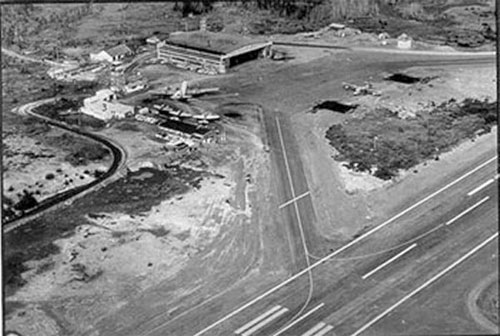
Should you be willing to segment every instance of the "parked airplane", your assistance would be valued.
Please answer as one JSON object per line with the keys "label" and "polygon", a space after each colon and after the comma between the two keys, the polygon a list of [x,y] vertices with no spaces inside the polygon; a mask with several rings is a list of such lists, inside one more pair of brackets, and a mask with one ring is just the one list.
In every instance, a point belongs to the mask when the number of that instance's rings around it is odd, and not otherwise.
{"label": "parked airplane", "polygon": [[370,82],[365,82],[365,85],[361,86],[344,82],[342,87],[346,90],[350,90],[353,91],[353,95],[357,96],[358,95],[369,95],[380,96],[382,92],[373,90],[373,86]]}

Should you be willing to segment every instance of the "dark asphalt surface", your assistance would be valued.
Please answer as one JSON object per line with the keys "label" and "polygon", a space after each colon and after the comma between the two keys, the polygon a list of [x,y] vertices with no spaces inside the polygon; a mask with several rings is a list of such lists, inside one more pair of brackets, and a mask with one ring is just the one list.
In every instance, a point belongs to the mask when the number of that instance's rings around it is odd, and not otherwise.
{"label": "dark asphalt surface", "polygon": [[[333,260],[321,265],[313,271],[314,283],[314,295],[308,305],[308,310],[324,302],[324,307],[288,331],[285,335],[300,335],[319,322],[324,322],[333,326],[337,335],[348,335],[405,295],[429,279],[469,250],[494,231],[498,222],[496,207],[498,200],[496,184],[486,190],[468,198],[466,194],[496,173],[496,162],[493,162],[416,209],[349,249]],[[288,308],[289,312],[274,321],[254,335],[271,335],[289,322],[292,317],[303,308],[309,286],[306,275],[296,281],[272,294],[239,314],[206,333],[206,335],[231,335],[238,328],[276,305]],[[222,311],[204,309],[184,317],[168,328],[160,330],[153,335],[171,334],[180,335],[186,333],[194,334],[201,329],[222,316]],[[361,276],[379,265],[399,252],[413,242],[419,244],[416,248],[364,281]],[[474,204],[486,195],[490,196],[490,200],[448,227],[442,224]],[[295,239],[296,254],[300,256],[301,243]],[[248,301],[248,297],[241,300],[242,304]],[[293,220],[293,213],[287,216]],[[291,192],[285,188],[284,194]],[[428,290],[434,291],[431,285]]]}
{"label": "dark asphalt surface", "polygon": [[[400,221],[391,226],[401,234],[387,236],[383,229],[338,257],[314,270],[314,296],[309,306],[309,310],[321,303],[326,303],[319,311],[290,330],[284,335],[301,335],[318,323],[324,322],[334,326],[333,332],[338,335],[350,335],[375,316],[442,270],[483,240],[496,231],[498,220],[497,208],[498,200],[497,185],[492,186],[483,192],[469,198],[464,195],[478,185],[482,175],[491,177],[496,167],[490,165],[475,176],[457,185],[428,205],[417,209]],[[275,305],[288,307],[291,311],[254,335],[271,335],[284,325],[293,314],[301,308],[301,304],[296,304],[296,295],[301,291],[292,285],[287,291],[283,290],[279,293],[268,298],[269,303],[266,307],[248,308],[246,321],[253,319]],[[396,254],[413,242],[418,243],[417,247],[365,280],[361,277]],[[477,202],[487,194],[491,199],[456,222],[446,226],[437,227]],[[238,322],[230,323],[229,329],[236,330],[246,320],[238,317]],[[455,200],[449,205],[443,207],[436,207],[440,199],[451,199]],[[431,286],[423,292],[439,292],[439,287]],[[380,254],[375,253],[389,249],[393,246],[400,247]],[[232,333],[218,331],[207,335],[228,334]],[[414,237],[423,236],[420,240],[412,241]],[[440,280],[446,281],[447,275]]]}
{"label": "dark asphalt surface", "polygon": [[6,221],[2,223],[4,230],[8,230],[12,227],[16,226],[17,222],[28,219],[49,209],[95,186],[106,180],[115,174],[123,162],[124,156],[121,150],[107,139],[101,136],[84,131],[75,126],[75,127],[41,116],[35,113],[30,113],[30,115],[39,119],[52,126],[83,136],[100,143],[106,147],[112,153],[113,160],[111,165],[107,171],[93,181],[85,185],[79,186],[64,192],[57,194],[42,201],[34,208],[28,210],[20,217]]}
{"label": "dark asphalt surface", "polygon": [[[316,323],[323,321],[333,326],[335,335],[347,335],[354,332],[365,323],[458,258],[491,233],[496,227],[498,220],[495,216],[498,197],[495,189],[488,189],[491,200],[449,227],[440,227],[444,220],[451,218],[468,207],[477,198],[466,198],[466,193],[496,173],[496,164],[491,164],[486,167],[394,222],[314,270],[313,296],[308,305],[308,310],[322,303],[326,304],[321,309],[288,331],[285,335],[300,335]],[[209,330],[202,335],[234,335],[235,330],[277,304],[290,310],[286,313],[252,335],[270,335],[289,322],[292,317],[303,308],[308,296],[310,284],[306,276],[302,276]],[[166,313],[163,322],[148,327],[148,315],[143,316],[139,335],[194,335],[259,295],[242,289],[218,298],[209,304],[182,315],[172,323],[167,323],[171,318]],[[287,111],[267,111],[265,118],[273,160],[273,166],[277,171],[280,180],[276,182],[278,198],[283,203],[291,199],[292,194],[276,130],[276,116],[280,120],[295,192],[297,196],[308,190],[297,146],[287,120],[281,113],[286,115]],[[291,271],[295,273],[304,267],[305,259],[302,241],[300,237],[295,210],[290,206],[283,210],[283,220],[278,224],[290,243]],[[315,245],[319,239],[314,229],[314,208],[309,196],[297,201],[307,245]],[[404,244],[436,227],[440,228],[417,241],[418,247],[366,280],[361,279],[362,275],[399,252]],[[434,65],[469,64],[475,58],[443,59],[426,57],[414,57],[411,65]],[[390,62],[380,69],[391,69],[410,65],[408,59],[399,62]],[[224,302],[240,302],[229,310]],[[484,59],[491,63],[492,57],[481,58],[478,62],[482,64]],[[427,291],[433,291],[432,285]],[[114,334],[121,333],[117,329]]]}

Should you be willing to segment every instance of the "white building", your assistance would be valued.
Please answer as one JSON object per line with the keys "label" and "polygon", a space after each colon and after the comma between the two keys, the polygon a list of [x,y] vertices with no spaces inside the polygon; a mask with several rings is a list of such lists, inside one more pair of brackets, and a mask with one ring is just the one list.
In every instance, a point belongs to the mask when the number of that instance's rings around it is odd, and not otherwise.
{"label": "white building", "polygon": [[97,92],[94,96],[84,99],[83,104],[84,105],[81,109],[81,112],[101,120],[121,119],[133,114],[134,110],[135,109],[131,106],[126,105],[113,101],[117,98],[114,92],[108,89],[104,89]]}
{"label": "white building", "polygon": [[90,60],[94,62],[106,62],[113,63],[118,62],[124,59],[125,57],[133,54],[132,50],[124,44],[121,44],[107,50],[103,50],[97,53],[90,53]]}
{"label": "white building", "polygon": [[397,47],[400,49],[411,49],[412,47],[412,39],[407,34],[403,33],[398,38],[397,43]]}

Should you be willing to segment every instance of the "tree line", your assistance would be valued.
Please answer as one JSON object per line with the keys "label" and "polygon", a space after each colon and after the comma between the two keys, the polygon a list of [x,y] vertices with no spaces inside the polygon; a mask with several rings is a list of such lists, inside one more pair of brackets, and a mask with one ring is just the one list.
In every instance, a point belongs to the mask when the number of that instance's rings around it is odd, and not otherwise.
{"label": "tree line", "polygon": [[[270,10],[282,16],[298,18],[307,18],[319,8],[328,10],[328,15],[335,19],[345,19],[353,17],[378,14],[380,6],[396,3],[396,0],[243,0],[234,3],[236,5],[251,6],[255,6],[259,9],[266,10]],[[199,14],[209,12],[213,7],[217,0],[175,0],[174,9],[182,12],[184,17],[190,14]]]}

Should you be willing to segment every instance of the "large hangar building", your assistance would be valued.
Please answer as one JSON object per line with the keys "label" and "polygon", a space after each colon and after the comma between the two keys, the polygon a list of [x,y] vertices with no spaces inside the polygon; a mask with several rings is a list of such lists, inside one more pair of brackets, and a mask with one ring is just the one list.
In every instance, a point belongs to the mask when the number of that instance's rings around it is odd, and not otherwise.
{"label": "large hangar building", "polygon": [[272,41],[256,40],[241,36],[237,37],[230,35],[205,31],[197,31],[195,32],[182,32],[172,33],[167,40],[157,44],[157,57],[160,59],[177,66],[195,71],[210,73],[226,73],[229,68],[247,61],[263,57],[267,57],[271,55]]}

